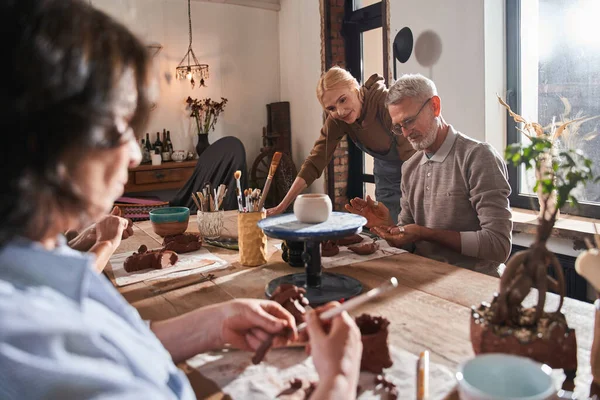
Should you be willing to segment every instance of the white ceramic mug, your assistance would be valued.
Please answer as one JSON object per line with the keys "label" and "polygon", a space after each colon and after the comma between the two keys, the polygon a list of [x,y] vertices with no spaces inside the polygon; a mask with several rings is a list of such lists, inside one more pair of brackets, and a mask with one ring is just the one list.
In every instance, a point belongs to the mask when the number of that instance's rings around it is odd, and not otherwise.
{"label": "white ceramic mug", "polygon": [[324,194],[304,194],[297,197],[294,204],[294,213],[298,221],[304,223],[311,223],[311,224],[324,222],[328,219],[332,211],[332,204],[328,195]]}
{"label": "white ceramic mug", "polygon": [[151,154],[152,165],[161,165],[162,159],[162,158],[161,154]]}
{"label": "white ceramic mug", "polygon": [[491,353],[478,356],[460,365],[456,376],[458,384],[460,399],[465,400],[544,400],[551,399],[556,393],[550,367],[536,362],[528,358],[506,354],[495,354]]}

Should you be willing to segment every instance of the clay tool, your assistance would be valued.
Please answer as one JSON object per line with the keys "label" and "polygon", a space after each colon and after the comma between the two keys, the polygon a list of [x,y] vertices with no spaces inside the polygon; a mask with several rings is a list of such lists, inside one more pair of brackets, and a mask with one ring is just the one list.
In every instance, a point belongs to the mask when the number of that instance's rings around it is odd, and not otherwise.
{"label": "clay tool", "polygon": [[429,400],[429,351],[422,351],[417,362],[417,369],[416,373],[417,379],[417,391],[416,396],[417,400]]}
{"label": "clay tool", "polygon": [[[398,286],[398,281],[394,276],[378,287],[370,290],[369,291],[344,302],[341,306],[329,309],[319,315],[321,321],[326,321],[338,315],[344,311],[349,311],[361,305],[378,297],[384,293]],[[300,332],[306,329],[306,323],[301,323],[297,328],[298,332]]]}
{"label": "clay tool", "polygon": [[191,196],[198,209],[198,210],[202,211],[202,208],[200,204],[196,198],[193,192],[192,192]]}
{"label": "clay tool", "polygon": [[[345,302],[340,306],[325,311],[319,315],[321,321],[326,321],[338,315],[342,312],[351,310],[365,303],[378,297],[384,293],[399,286],[396,278],[392,277],[381,285],[365,293],[351,299]],[[272,346],[275,335],[269,335],[266,340],[262,342],[260,346],[251,361],[255,364],[259,364]],[[301,323],[297,328],[298,333],[305,330],[307,325],[306,323]],[[307,305],[306,310],[310,309]]]}
{"label": "clay tool", "polygon": [[262,195],[258,204],[258,210],[256,211],[261,211],[263,207],[275,173],[277,169],[281,159],[282,153],[280,152],[275,152],[272,159],[270,167],[268,176],[263,190]]}
{"label": "clay tool", "polygon": [[234,177],[236,181],[237,189],[238,209],[241,212],[243,212],[242,199],[242,193],[240,180],[241,178],[241,174],[242,174],[240,170],[236,170],[234,174]]}

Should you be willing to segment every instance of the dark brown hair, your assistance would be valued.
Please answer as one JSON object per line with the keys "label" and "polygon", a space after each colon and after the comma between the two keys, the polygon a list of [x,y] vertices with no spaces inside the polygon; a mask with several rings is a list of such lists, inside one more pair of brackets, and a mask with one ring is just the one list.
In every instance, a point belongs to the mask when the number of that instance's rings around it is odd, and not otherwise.
{"label": "dark brown hair", "polygon": [[127,28],[85,2],[76,0],[3,0],[0,5],[0,24],[2,31],[0,38],[0,52],[3,56],[0,92],[0,175],[4,192],[0,197],[0,246],[17,236],[26,236],[34,240],[42,238],[52,223],[50,219],[54,210],[69,210],[85,216],[88,201],[82,197],[61,168],[61,163],[66,154],[76,152],[85,154],[96,149],[118,147],[122,142],[121,132],[115,128],[114,105],[120,93],[117,89],[125,71],[133,70],[137,91],[137,106],[129,123],[138,137],[143,132],[150,108],[148,53],[146,48]]}

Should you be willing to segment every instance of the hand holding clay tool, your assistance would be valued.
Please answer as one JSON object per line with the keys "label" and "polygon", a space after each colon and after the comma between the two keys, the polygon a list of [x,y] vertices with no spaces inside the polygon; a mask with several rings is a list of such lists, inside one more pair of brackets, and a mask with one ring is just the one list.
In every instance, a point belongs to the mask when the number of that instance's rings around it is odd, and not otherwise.
{"label": "hand holding clay tool", "polygon": [[[344,302],[341,306],[329,309],[319,315],[321,321],[326,321],[338,315],[344,311],[349,311],[369,301],[398,286],[398,281],[394,276],[378,287]],[[297,329],[300,332],[306,329],[306,323],[301,323]]]}
{"label": "hand holding clay tool", "polygon": [[[319,315],[321,321],[326,321],[338,315],[344,311],[349,311],[369,301],[378,297],[384,293],[398,286],[398,281],[394,276],[381,285],[365,293],[351,299],[345,302],[340,306],[325,311]],[[272,345],[274,337],[274,335],[269,335],[267,339],[263,342],[257,350],[251,361],[255,364],[260,363]],[[297,326],[297,331],[300,332],[306,329],[306,323],[303,323]]]}

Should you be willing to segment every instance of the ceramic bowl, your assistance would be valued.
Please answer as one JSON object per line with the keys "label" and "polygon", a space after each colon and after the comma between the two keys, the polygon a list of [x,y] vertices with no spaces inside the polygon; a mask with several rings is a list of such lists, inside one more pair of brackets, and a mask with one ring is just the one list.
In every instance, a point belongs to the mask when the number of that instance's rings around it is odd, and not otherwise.
{"label": "ceramic bowl", "polygon": [[332,210],[332,204],[328,195],[324,194],[304,194],[297,197],[294,204],[294,213],[296,218],[299,222],[312,224],[324,222],[330,217]]}
{"label": "ceramic bowl", "polygon": [[181,234],[187,230],[190,212],[188,207],[165,207],[159,208],[150,211],[149,215],[152,227],[156,234],[163,237],[165,236]]}
{"label": "ceramic bowl", "polygon": [[528,358],[506,354],[497,354],[491,353],[478,356],[460,365],[456,375],[460,398],[464,400],[544,400],[552,398],[556,392],[551,374],[552,369],[548,365],[538,363]]}
{"label": "ceramic bowl", "polygon": [[184,161],[187,157],[187,152],[183,150],[176,150],[171,154],[171,158],[173,161],[180,162]]}

